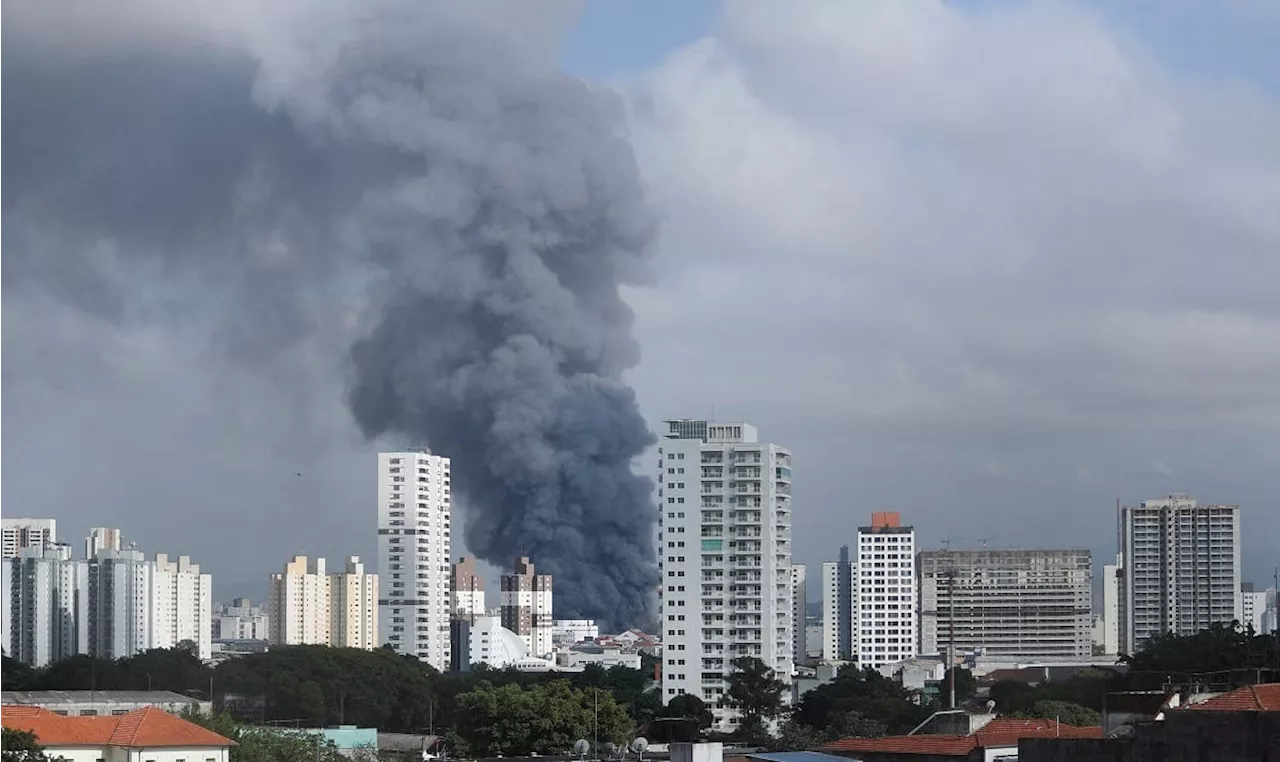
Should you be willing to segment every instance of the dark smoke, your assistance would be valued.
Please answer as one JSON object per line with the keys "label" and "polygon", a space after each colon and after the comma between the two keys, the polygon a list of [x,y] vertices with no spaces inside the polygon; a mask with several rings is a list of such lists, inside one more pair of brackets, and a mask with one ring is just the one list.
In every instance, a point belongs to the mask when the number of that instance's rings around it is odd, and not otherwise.
{"label": "dark smoke", "polygon": [[363,433],[399,444],[422,444],[451,457],[471,552],[504,568],[523,553],[555,577],[557,617],[596,617],[615,627],[643,621],[656,583],[650,482],[630,469],[653,440],[621,375],[639,359],[620,286],[639,277],[653,230],[618,102],[607,92],[559,73],[506,37],[431,3],[364,3],[354,12],[328,10],[293,20],[294,41],[270,46],[107,44],[72,61],[10,17],[4,28],[4,287],[7,295],[50,294],[112,321],[189,320],[214,315],[228,360],[256,363],[316,332],[345,339],[332,305],[358,292],[364,304],[361,334],[350,350],[350,408]]}

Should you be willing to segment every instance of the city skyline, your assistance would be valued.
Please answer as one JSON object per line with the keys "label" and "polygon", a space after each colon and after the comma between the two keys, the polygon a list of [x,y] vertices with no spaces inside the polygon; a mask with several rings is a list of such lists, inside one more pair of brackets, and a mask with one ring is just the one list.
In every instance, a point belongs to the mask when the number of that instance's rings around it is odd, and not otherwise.
{"label": "city skyline", "polygon": [[[634,6],[597,3],[579,17],[538,13],[474,14],[467,33],[495,35],[539,73],[558,64],[602,87],[581,102],[585,135],[619,135],[600,155],[569,152],[581,141],[554,139],[617,194],[594,208],[622,238],[597,247],[609,258],[653,234],[648,253],[611,261],[600,300],[574,292],[510,323],[537,328],[608,383],[564,386],[598,391],[626,425],[599,428],[593,405],[554,407],[591,431],[619,434],[615,459],[643,450],[632,406],[654,432],[671,413],[752,420],[803,460],[793,558],[813,569],[855,538],[857,517],[878,510],[911,515],[920,548],[992,536],[990,548],[1083,547],[1097,564],[1112,553],[1113,506],[1177,492],[1242,506],[1242,579],[1265,585],[1277,563],[1272,537],[1280,536],[1276,396],[1280,327],[1268,284],[1279,281],[1275,135],[1280,134],[1279,19],[1249,2],[1210,7],[1178,1],[1157,21],[1103,4],[812,3],[785,14],[738,4],[668,4],[643,41],[632,40]],[[353,408],[352,349],[390,314],[379,283],[431,289],[444,262],[405,255],[402,229],[346,246],[368,218],[334,233],[322,221],[345,218],[365,189],[317,202],[328,164],[315,155],[317,173],[266,187],[258,216],[218,193],[246,186],[255,146],[297,145],[294,133],[234,144],[263,124],[256,90],[218,62],[162,46],[149,73],[180,70],[182,86],[105,66],[79,67],[57,51],[135,52],[157,27],[265,65],[298,120],[315,113],[297,103],[290,49],[252,47],[276,38],[237,14],[179,12],[132,0],[113,5],[111,29],[54,1],[7,13],[6,105],[19,114],[4,146],[25,160],[5,165],[5,504],[13,514],[57,517],[61,536],[80,538],[91,525],[123,526],[143,548],[182,548],[219,580],[219,596],[265,598],[262,581],[286,555],[378,557],[367,531],[374,452],[432,444],[424,435],[485,437],[466,413],[496,406],[452,404],[457,417],[422,414],[450,389],[520,392],[524,386],[405,383],[379,403]],[[504,185],[572,205],[572,178],[533,172]],[[395,249],[398,270],[383,279],[323,255]],[[425,377],[441,363],[408,351],[402,372],[371,374],[388,381]],[[396,313],[420,330],[376,334],[434,341],[436,315]],[[472,552],[465,535],[478,513],[458,499],[454,556]],[[158,123],[174,137],[144,151],[125,138]],[[209,151],[208,124],[244,126],[223,131],[218,154]],[[66,442],[91,455],[66,468]],[[468,159],[481,164],[498,153],[481,146]],[[490,136],[466,122],[453,135]],[[420,55],[456,51],[417,44]],[[296,217],[284,207],[317,201]]]}

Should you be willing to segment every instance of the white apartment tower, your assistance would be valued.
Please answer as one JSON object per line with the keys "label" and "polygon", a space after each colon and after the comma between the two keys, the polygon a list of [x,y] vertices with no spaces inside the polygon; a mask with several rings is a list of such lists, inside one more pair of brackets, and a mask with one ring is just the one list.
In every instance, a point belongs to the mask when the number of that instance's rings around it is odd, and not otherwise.
{"label": "white apartment tower", "polygon": [[858,529],[854,583],[856,613],[854,638],[857,662],[861,668],[875,668],[914,657],[917,652],[917,595],[915,567],[915,535],[913,527],[901,525],[900,514],[895,512],[874,512],[870,525]]}
{"label": "white apartment tower", "polygon": [[1241,600],[1241,615],[1239,620],[1243,628],[1251,628],[1256,634],[1270,634],[1264,627],[1264,621],[1268,603],[1268,590],[1256,590],[1253,583],[1242,583],[1241,588],[1238,594]]}
{"label": "white apartment tower", "polygon": [[124,549],[122,533],[118,528],[94,527],[89,530],[89,534],[85,540],[85,559],[94,559],[100,550],[118,551]]}
{"label": "white apartment tower", "polygon": [[262,607],[253,605],[249,598],[234,598],[229,605],[219,604],[215,606],[212,623],[213,640],[269,640],[269,616]]}
{"label": "white apartment tower", "polygon": [[1119,654],[1119,639],[1121,614],[1120,609],[1120,588],[1122,581],[1123,554],[1117,553],[1114,563],[1103,565],[1102,594],[1102,621],[1103,629],[1102,646],[1105,654]]}
{"label": "white apartment tower", "polygon": [[1081,549],[1049,550],[973,549],[969,550],[925,550],[918,555],[920,618],[920,654],[930,656],[949,653],[954,635],[955,652],[960,655],[978,651],[997,657],[1044,659],[1088,657],[1092,654],[1092,559],[1090,551]]}
{"label": "white apartment tower", "polygon": [[331,574],[329,579],[330,602],[330,644],[334,646],[372,650],[378,647],[378,611],[377,607],[379,584],[377,575],[366,571],[358,556],[352,556],[347,559],[345,571]]}
{"label": "white apartment tower", "polygon": [[[195,642],[199,658],[208,659],[212,657],[212,617],[211,575],[201,573],[199,566],[186,556],[181,556],[175,561],[164,554],[157,554],[153,563],[151,586],[151,606],[150,619],[151,631],[150,648],[172,648],[185,641]],[[98,554],[113,551],[97,550]]]}
{"label": "white apartment tower", "polygon": [[1234,505],[1199,505],[1194,498],[1176,493],[1165,498],[1144,501],[1138,506],[1120,508],[1120,540],[1123,557],[1120,591],[1120,653],[1134,653],[1148,638],[1168,631],[1181,636],[1191,635],[1216,623],[1228,624],[1241,618],[1240,509]]}
{"label": "white apartment tower", "polygon": [[329,645],[331,636],[331,604],[330,579],[326,572],[325,558],[316,558],[310,565],[307,556],[298,555],[286,564],[282,572],[270,576],[269,625],[269,641],[277,645]]}
{"label": "white apartment tower", "polygon": [[854,638],[856,617],[854,595],[855,563],[850,560],[850,548],[842,545],[837,562],[823,562],[822,567],[822,660],[828,663],[852,661],[856,658]]}
{"label": "white apartment tower", "polygon": [[450,619],[451,503],[450,460],[424,450],[379,453],[378,472],[378,532],[381,597],[379,601],[379,637],[400,653],[412,655],[441,671],[447,671],[450,666]]}
{"label": "white apartment tower", "polygon": [[2,518],[0,522],[3,536],[2,547],[2,557],[6,559],[17,557],[21,548],[41,548],[48,544],[56,544],[56,520],[36,518]]}
{"label": "white apartment tower", "polygon": [[801,666],[805,664],[807,659],[806,629],[805,625],[807,618],[807,567],[803,564],[793,564],[791,568],[792,634],[792,661],[794,665]]}
{"label": "white apartment tower", "polygon": [[732,730],[738,718],[723,702],[734,659],[749,656],[759,659],[785,681],[792,675],[793,645],[793,602],[791,592],[791,452],[784,447],[759,441],[755,427],[746,423],[672,419],[659,448],[659,527],[663,656],[662,697],[665,702],[680,694],[696,695],[712,708],[718,730]]}
{"label": "white apartment tower", "polygon": [[90,654],[105,659],[116,659],[130,656],[152,647],[152,592],[155,564],[146,560],[140,550],[102,551],[88,561],[89,607],[88,633]]}
{"label": "white apartment tower", "polygon": [[20,548],[17,557],[3,560],[3,590],[5,594],[3,644],[6,655],[34,667],[41,667],[74,655],[88,652],[88,607],[89,591],[87,562],[80,560],[71,560],[70,546],[60,545]]}

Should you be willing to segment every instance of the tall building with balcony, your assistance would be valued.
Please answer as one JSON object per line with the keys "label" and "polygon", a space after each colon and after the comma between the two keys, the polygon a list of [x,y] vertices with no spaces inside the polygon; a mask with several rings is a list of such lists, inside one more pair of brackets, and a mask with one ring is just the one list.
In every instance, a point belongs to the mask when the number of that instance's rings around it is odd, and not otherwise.
{"label": "tall building with balcony", "polygon": [[853,661],[856,657],[854,640],[856,616],[854,594],[855,564],[850,558],[850,548],[842,545],[837,562],[823,562],[822,567],[822,660],[829,663],[834,662]]}
{"label": "tall building with balcony", "polygon": [[[185,641],[195,643],[198,657],[207,660],[212,657],[212,588],[211,575],[201,572],[199,566],[185,555],[173,560],[164,554],[157,554],[153,563],[151,590],[151,632],[150,648],[172,648]],[[113,551],[99,550],[98,554]]]}
{"label": "tall building with balcony", "polygon": [[553,650],[553,580],[551,575],[537,574],[534,566],[526,556],[516,560],[513,573],[502,575],[500,580],[501,594],[500,623],[503,627],[519,636],[524,643],[529,654],[536,657],[544,657]]}
{"label": "tall building with balcony", "polygon": [[155,564],[146,560],[140,550],[101,550],[88,563],[89,604],[88,615],[89,653],[103,659],[119,659],[152,648],[153,587]]}
{"label": "tall building with balcony", "polygon": [[22,548],[42,548],[47,544],[57,543],[55,519],[31,518],[2,518],[0,522],[0,530],[2,530],[2,558],[16,558]]}
{"label": "tall building with balcony", "polygon": [[793,606],[791,578],[791,452],[784,447],[759,441],[756,428],[746,423],[697,420],[671,420],[659,448],[659,527],[663,656],[662,697],[665,702],[680,694],[696,695],[711,707],[718,730],[732,730],[739,719],[724,701],[735,658],[757,657],[784,682],[793,674]]}
{"label": "tall building with balcony", "polygon": [[269,621],[269,641],[275,645],[328,645],[331,641],[331,593],[325,558],[310,559],[299,554],[286,564],[282,573],[272,574],[270,578]]}
{"label": "tall building with balcony", "polygon": [[349,556],[343,571],[330,574],[329,582],[330,602],[330,646],[371,650],[379,647],[378,617],[379,575],[368,572],[358,556]]}
{"label": "tall building with balcony", "polygon": [[378,536],[380,580],[379,637],[400,653],[414,656],[441,671],[450,669],[451,571],[451,494],[450,459],[423,451],[381,452],[378,457]]}
{"label": "tall building with balcony", "polygon": [[858,529],[854,588],[856,632],[853,637],[859,666],[875,668],[914,657],[917,653],[918,631],[915,561],[915,533],[913,527],[902,525],[899,512],[874,512],[870,524]]}
{"label": "tall building with balcony", "polygon": [[807,661],[807,646],[805,636],[805,625],[807,617],[807,567],[803,564],[793,564],[791,568],[792,638],[792,661],[795,666],[804,665]]}
{"label": "tall building with balcony", "polygon": [[1120,549],[1123,556],[1120,591],[1120,652],[1133,653],[1151,637],[1167,632],[1182,636],[1191,635],[1216,623],[1228,624],[1241,618],[1240,508],[1235,505],[1201,505],[1188,495],[1176,494],[1164,498],[1143,501],[1139,506],[1120,508]]}
{"label": "tall building with balcony", "polygon": [[6,655],[33,667],[41,667],[78,654],[89,653],[88,604],[89,600],[88,565],[84,560],[72,560],[70,546],[53,544],[19,547],[17,557],[3,559],[3,590],[6,597],[3,609],[3,647]]}
{"label": "tall building with balcony", "polygon": [[1030,550],[976,549],[968,550],[923,550],[918,556],[921,655],[949,654],[953,635],[956,654],[980,651],[988,655],[1038,659],[1089,657],[1092,652],[1092,561],[1090,550]]}

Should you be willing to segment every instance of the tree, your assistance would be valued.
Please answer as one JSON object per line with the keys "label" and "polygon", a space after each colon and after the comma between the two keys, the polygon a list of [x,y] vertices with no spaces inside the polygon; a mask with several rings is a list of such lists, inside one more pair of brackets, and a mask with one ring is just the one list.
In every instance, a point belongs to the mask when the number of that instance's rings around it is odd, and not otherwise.
{"label": "tree", "polygon": [[977,681],[970,670],[962,667],[953,667],[945,672],[943,679],[939,685],[940,695],[949,696],[952,674],[953,670],[955,673],[955,692],[957,705],[976,695],[977,689]]}
{"label": "tree", "polygon": [[587,691],[574,689],[568,680],[556,680],[552,682],[525,687],[515,684],[495,685],[486,681],[458,697],[455,751],[457,756],[479,757],[563,754],[569,751],[576,739],[583,738],[616,743],[625,742],[633,725],[625,709],[616,702],[611,694],[602,690]]}
{"label": "tree", "polygon": [[230,753],[230,762],[295,762],[316,760],[320,762],[350,762],[332,742],[320,736],[285,728],[256,727],[239,724],[227,713],[207,715],[192,711],[183,712],[183,718],[206,728],[235,742]]}
{"label": "tree", "polygon": [[792,714],[793,721],[835,738],[832,728],[840,721],[840,717],[856,711],[866,721],[874,721],[884,728],[885,734],[902,734],[908,732],[929,716],[930,710],[917,705],[903,686],[871,669],[860,669],[853,665],[847,665],[839,671],[835,679],[804,694]]}
{"label": "tree", "polygon": [[709,707],[699,697],[689,694],[680,694],[669,701],[666,707],[665,716],[669,718],[684,718],[693,721],[698,729],[710,728],[714,722],[714,717]]}
{"label": "tree", "polygon": [[29,665],[5,655],[2,657],[3,669],[0,679],[6,690],[17,691],[31,689],[36,672]]}
{"label": "tree", "polygon": [[1034,702],[1030,710],[1014,713],[1013,716],[1054,720],[1067,724],[1083,727],[1096,726],[1102,724],[1102,717],[1099,712],[1091,708],[1064,701],[1046,700]]}
{"label": "tree", "polygon": [[788,688],[787,684],[776,677],[773,671],[760,660],[754,657],[741,657],[733,661],[734,670],[729,677],[724,702],[741,713],[739,729],[743,736],[749,739],[758,738],[761,734],[764,720],[777,717],[781,711],[783,694]]}
{"label": "tree", "polygon": [[48,758],[44,753],[43,747],[39,744],[35,735],[31,732],[4,727],[0,739],[0,759],[4,762],[48,762]]}

